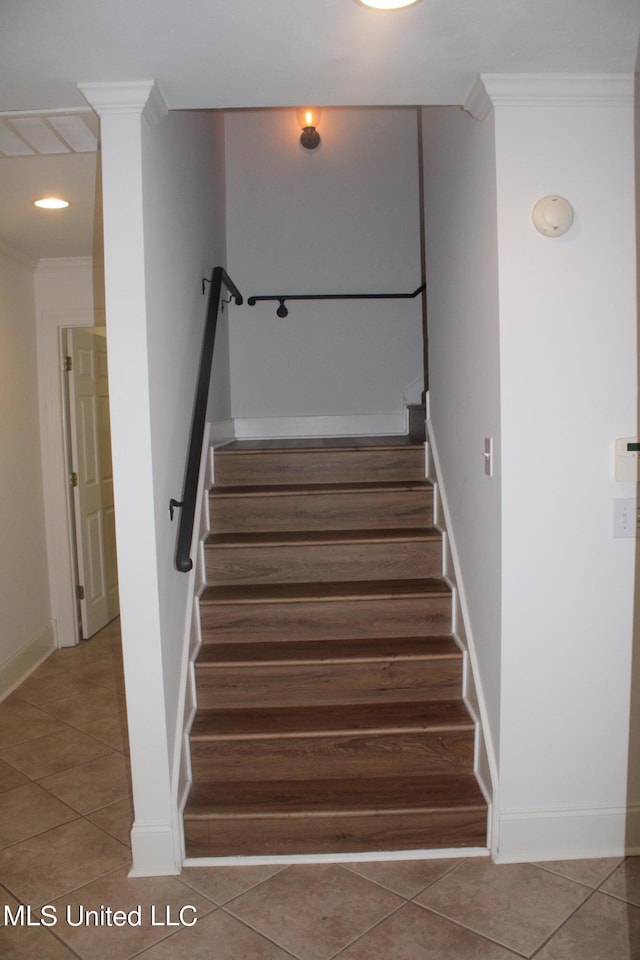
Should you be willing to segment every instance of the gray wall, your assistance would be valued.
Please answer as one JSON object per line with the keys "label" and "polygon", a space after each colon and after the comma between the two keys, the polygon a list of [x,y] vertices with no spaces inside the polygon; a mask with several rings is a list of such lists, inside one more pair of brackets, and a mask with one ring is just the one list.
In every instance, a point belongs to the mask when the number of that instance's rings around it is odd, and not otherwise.
{"label": "gray wall", "polygon": [[[493,118],[481,124],[458,107],[434,107],[423,110],[430,379],[430,407],[432,424],[468,606],[473,641],[489,723],[485,735],[499,754],[500,690],[501,519],[500,422],[500,370],[498,312],[495,157]],[[494,438],[494,477],[484,476],[483,447],[485,436]]]}
{"label": "gray wall", "polygon": [[[230,272],[246,295],[270,293],[340,293],[413,291],[420,285],[420,223],[416,110],[408,109],[324,109],[319,126],[322,142],[315,152],[302,149],[294,109],[230,111],[226,114],[227,196],[227,239]],[[422,367],[420,299],[402,302],[289,303],[289,318],[277,319],[273,303],[233,309],[231,340],[232,410],[235,418],[272,418],[382,414],[403,410],[403,392],[412,387],[420,395]]]}

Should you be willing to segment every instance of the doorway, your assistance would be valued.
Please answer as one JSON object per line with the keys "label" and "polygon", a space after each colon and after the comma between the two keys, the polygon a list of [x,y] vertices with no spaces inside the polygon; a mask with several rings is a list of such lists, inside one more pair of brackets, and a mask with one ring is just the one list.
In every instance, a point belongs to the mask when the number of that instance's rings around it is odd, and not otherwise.
{"label": "doorway", "polygon": [[69,522],[73,554],[79,634],[82,639],[89,639],[119,614],[112,462],[111,453],[106,328],[81,326],[62,329],[63,367],[65,371],[65,429],[69,487]]}

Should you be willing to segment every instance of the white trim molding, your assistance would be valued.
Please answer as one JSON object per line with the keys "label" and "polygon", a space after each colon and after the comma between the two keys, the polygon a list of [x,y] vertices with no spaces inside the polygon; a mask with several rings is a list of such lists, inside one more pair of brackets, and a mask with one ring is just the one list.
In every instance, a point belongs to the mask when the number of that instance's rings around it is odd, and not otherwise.
{"label": "white trim molding", "polygon": [[421,861],[448,859],[487,858],[490,852],[484,847],[460,847],[456,848],[444,848],[409,850],[359,852],[349,853],[303,854],[253,856],[186,858],[183,867],[199,867],[276,865],[283,866],[294,864],[327,864],[370,862]]}
{"label": "white trim molding", "polygon": [[0,703],[27,678],[57,647],[55,625],[52,620],[40,633],[35,636],[0,665]]}
{"label": "white trim molding", "polygon": [[492,74],[479,74],[466,99],[462,108],[480,121],[484,120],[494,106],[533,106],[556,107],[602,106],[607,108],[617,106],[633,106],[634,78],[631,74]]}
{"label": "white trim molding", "polygon": [[267,439],[364,436],[382,436],[406,433],[406,413],[404,410],[397,413],[370,415],[321,416],[276,418],[234,419],[234,431],[236,439]]}
{"label": "white trim molding", "polygon": [[[103,310],[85,309],[48,310],[39,302],[36,319],[39,401],[45,518],[46,544],[53,619],[57,627],[57,641],[59,646],[74,646],[79,642],[80,630],[74,588],[76,582],[74,548],[71,533],[72,523],[70,512],[67,462],[65,455],[66,446],[64,384],[61,345],[61,330],[68,328],[102,326],[105,322]],[[83,261],[76,266],[84,273],[89,267],[90,261]],[[74,261],[65,261],[67,268]],[[48,261],[44,270],[50,270]]]}
{"label": "white trim molding", "polygon": [[94,110],[101,116],[112,114],[140,114],[152,125],[162,119],[168,111],[166,102],[154,79],[143,81],[97,82],[78,83],[77,87]]}
{"label": "white trim molding", "polygon": [[174,826],[170,824],[164,823],[147,823],[140,825],[134,823],[131,833],[131,846],[134,864],[129,873],[129,877],[165,876],[178,875],[180,871],[180,867],[176,860],[175,851],[176,847]]}
{"label": "white trim molding", "polygon": [[477,77],[463,105],[463,109],[476,119],[482,121],[488,116],[492,108],[492,103],[482,79]]}
{"label": "white trim molding", "polygon": [[481,683],[475,641],[463,582],[460,573],[459,555],[453,535],[446,492],[439,481],[441,474],[440,463],[432,421],[427,419],[428,478],[434,483],[434,523],[443,533],[443,550],[445,566],[445,578],[453,588],[453,634],[465,654],[464,667],[464,699],[479,727],[476,738],[476,751],[474,771],[489,807],[489,844],[494,855],[497,837],[496,820],[499,784],[497,756],[491,733],[483,688]]}
{"label": "white trim molding", "polygon": [[[631,845],[627,840],[630,812],[623,806],[593,808],[565,808],[518,810],[502,810],[499,815],[499,843],[493,859],[498,863],[507,863],[623,856]],[[638,809],[633,810],[634,827],[638,827]],[[636,840],[640,836],[636,830]]]}
{"label": "white trim molding", "polygon": [[235,432],[235,424],[233,419],[227,419],[223,421],[216,421],[211,424],[211,443],[213,447],[222,446],[236,439]]}

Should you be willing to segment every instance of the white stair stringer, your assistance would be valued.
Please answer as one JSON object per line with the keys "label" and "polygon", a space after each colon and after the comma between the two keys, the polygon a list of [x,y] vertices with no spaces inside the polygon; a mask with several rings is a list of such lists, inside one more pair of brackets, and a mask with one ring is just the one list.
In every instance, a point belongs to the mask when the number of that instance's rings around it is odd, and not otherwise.
{"label": "white stair stringer", "polygon": [[450,513],[445,491],[439,479],[441,475],[440,466],[432,422],[427,418],[426,473],[434,488],[434,524],[443,534],[444,578],[452,588],[453,618],[453,636],[463,652],[463,699],[476,724],[476,747],[474,771],[481,789],[489,806],[488,824],[489,828],[488,845],[494,855],[498,832],[494,829],[497,806],[498,770],[495,751],[491,738],[486,736],[484,731],[489,730],[488,717],[480,677],[474,638],[455,541],[450,520]]}

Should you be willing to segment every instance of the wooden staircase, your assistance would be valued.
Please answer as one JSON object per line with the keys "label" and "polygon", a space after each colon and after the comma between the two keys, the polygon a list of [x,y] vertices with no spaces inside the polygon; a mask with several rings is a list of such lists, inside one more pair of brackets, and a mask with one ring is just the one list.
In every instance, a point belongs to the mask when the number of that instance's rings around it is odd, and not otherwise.
{"label": "wooden staircase", "polygon": [[486,846],[487,807],[473,774],[475,726],[462,700],[462,654],[451,635],[452,592],[442,578],[442,538],[433,525],[432,487],[424,478],[424,446],[405,437],[306,441],[235,442],[215,452],[215,485],[210,495],[211,533],[205,545],[207,585],[200,599],[202,643],[195,668],[198,708],[190,738],[193,784],[183,817],[188,858],[362,852]]}

